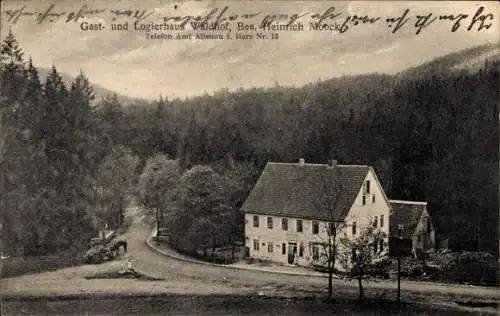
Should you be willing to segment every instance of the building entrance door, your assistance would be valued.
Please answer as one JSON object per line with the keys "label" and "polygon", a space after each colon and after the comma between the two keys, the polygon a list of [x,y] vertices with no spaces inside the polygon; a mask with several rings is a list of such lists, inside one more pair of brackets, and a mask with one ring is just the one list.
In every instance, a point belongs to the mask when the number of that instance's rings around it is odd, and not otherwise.
{"label": "building entrance door", "polygon": [[297,252],[297,243],[295,243],[289,242],[288,247],[288,263],[290,264],[294,264],[294,262]]}

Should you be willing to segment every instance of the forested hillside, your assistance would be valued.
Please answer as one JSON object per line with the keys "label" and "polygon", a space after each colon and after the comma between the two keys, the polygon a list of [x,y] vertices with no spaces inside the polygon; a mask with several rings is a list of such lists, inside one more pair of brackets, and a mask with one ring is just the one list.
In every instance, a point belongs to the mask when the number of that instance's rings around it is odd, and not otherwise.
{"label": "forested hillside", "polygon": [[[370,164],[374,167],[390,198],[430,201],[429,208],[437,223],[439,236],[449,237],[454,247],[498,251],[498,100],[499,64],[497,60],[483,61],[480,70],[449,68],[465,61],[469,53],[455,54],[451,63],[444,57],[419,69],[392,76],[380,74],[347,77],[315,82],[299,88],[284,87],[256,88],[231,92],[224,90],[187,99],[159,99],[152,103],[123,106],[119,97],[110,96],[94,102],[89,81],[82,75],[74,79],[71,85],[65,84],[55,66],[43,80],[34,65],[23,57],[13,35],[2,44],[2,93],[0,103],[2,113],[1,200],[4,248],[11,252],[33,254],[58,251],[92,235],[103,221],[112,222],[140,173],[149,159],[149,166],[141,178],[145,187],[155,170],[154,164],[167,158],[179,162],[175,174],[181,184],[198,186],[198,176],[209,182],[198,191],[208,195],[208,188],[223,184],[219,194],[213,198],[218,208],[222,203],[238,209],[267,161],[296,162],[300,157],[315,163],[326,163],[328,159],[336,159],[342,164]],[[185,202],[195,198],[181,188],[177,194]],[[242,217],[233,213],[234,225],[226,231],[242,226]],[[491,47],[482,47],[481,52],[491,51]]]}
{"label": "forested hillside", "polygon": [[1,46],[0,149],[0,195],[2,256],[31,255],[42,255],[66,250],[71,251],[85,248],[92,237],[107,224],[112,228],[117,227],[122,219],[122,210],[131,182],[138,161],[125,146],[121,146],[113,140],[113,135],[106,132],[107,121],[99,106],[93,106],[94,92],[87,78],[82,74],[67,85],[54,66],[42,82],[38,71],[30,59],[26,59],[13,34],[9,34]]}

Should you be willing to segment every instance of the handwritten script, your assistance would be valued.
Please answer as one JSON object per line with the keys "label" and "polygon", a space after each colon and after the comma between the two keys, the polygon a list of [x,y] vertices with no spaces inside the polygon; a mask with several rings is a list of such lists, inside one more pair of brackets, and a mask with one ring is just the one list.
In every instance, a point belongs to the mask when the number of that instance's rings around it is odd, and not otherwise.
{"label": "handwritten script", "polygon": [[494,14],[481,6],[471,12],[440,12],[439,14],[434,12],[414,13],[408,8],[396,16],[371,16],[363,14],[358,15],[346,14],[332,6],[323,12],[316,13],[270,14],[263,12],[255,12],[239,14],[233,12],[228,5],[222,8],[214,8],[204,15],[184,15],[160,16],[157,12],[140,9],[127,10],[117,9],[98,9],[90,8],[85,4],[76,10],[69,10],[63,11],[58,9],[56,4],[51,4],[45,9],[37,11],[30,10],[26,5],[16,10],[4,10],[4,15],[8,23],[15,24],[22,20],[30,19],[38,24],[55,22],[62,18],[66,23],[83,21],[89,18],[100,16],[106,16],[113,21],[120,19],[132,19],[134,23],[144,22],[149,19],[154,19],[161,22],[178,24],[183,26],[189,23],[212,23],[217,24],[229,22],[235,22],[258,23],[262,29],[274,24],[281,24],[290,25],[300,22],[310,23],[318,29],[326,28],[344,33],[356,27],[363,25],[384,24],[391,33],[395,33],[406,27],[412,27],[417,35],[431,26],[438,23],[445,24],[453,33],[459,30],[474,31],[481,31],[489,29],[492,25],[495,18]]}

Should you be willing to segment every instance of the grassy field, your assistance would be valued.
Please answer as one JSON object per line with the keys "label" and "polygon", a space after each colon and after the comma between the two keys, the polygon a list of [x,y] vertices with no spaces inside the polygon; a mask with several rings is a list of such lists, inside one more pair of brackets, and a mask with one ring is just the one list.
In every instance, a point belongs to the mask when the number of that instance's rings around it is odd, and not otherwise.
{"label": "grassy field", "polygon": [[438,307],[414,303],[403,303],[400,309],[395,302],[380,300],[373,300],[360,304],[354,300],[340,299],[330,302],[314,297],[305,297],[297,298],[225,295],[192,295],[162,294],[162,295],[106,297],[90,296],[66,299],[48,299],[15,300],[4,302],[3,306],[2,315],[209,315],[253,315],[257,316],[268,315],[313,315],[317,316],[328,315],[448,315],[478,315],[491,313],[472,312],[468,310],[460,310],[444,307]]}
{"label": "grassy field", "polygon": [[[430,315],[496,315],[498,311],[495,307],[472,308],[460,306],[456,301],[469,301],[471,297],[435,293],[431,296],[424,292],[402,292],[403,302],[400,309],[395,301],[395,290],[368,289],[364,304],[357,303],[357,288],[335,288],[335,300],[325,301],[325,288],[302,284],[287,285],[271,282],[257,286],[244,286],[228,282],[216,283],[208,283],[172,275],[168,280],[148,281],[144,278],[133,279],[116,272],[123,270],[118,261],[98,266],[88,265],[74,271],[68,270],[64,275],[66,285],[72,285],[63,289],[60,280],[63,276],[46,274],[45,281],[41,283],[42,275],[36,283],[41,291],[21,296],[12,295],[3,297],[1,315],[256,315]],[[26,282],[33,284],[34,279],[26,277]]]}
{"label": "grassy field", "polygon": [[83,258],[82,260],[83,251],[81,252],[65,253],[36,257],[12,257],[2,260],[0,275],[3,278],[8,278],[26,274],[46,272],[68,267],[77,266],[83,264]]}

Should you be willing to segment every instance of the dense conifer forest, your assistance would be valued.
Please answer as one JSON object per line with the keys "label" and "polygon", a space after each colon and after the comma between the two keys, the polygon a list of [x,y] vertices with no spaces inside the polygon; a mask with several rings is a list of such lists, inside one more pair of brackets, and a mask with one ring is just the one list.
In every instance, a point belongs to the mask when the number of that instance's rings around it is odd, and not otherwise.
{"label": "dense conifer forest", "polygon": [[[219,225],[226,225],[225,231],[232,232],[230,239],[241,239],[242,217],[238,210],[267,161],[296,162],[301,157],[312,163],[326,163],[328,159],[337,159],[340,164],[368,164],[373,166],[390,198],[429,201],[429,211],[436,221],[440,240],[447,238],[450,246],[461,249],[498,251],[498,139],[499,62],[494,58],[473,69],[452,69],[459,59],[492,47],[484,47],[443,58],[396,75],[371,74],[318,81],[299,88],[279,86],[232,91],[222,90],[210,95],[171,100],[161,97],[147,104],[125,105],[114,95],[95,101],[90,81],[82,73],[70,84],[65,84],[55,65],[43,81],[31,59],[27,58],[11,33],[1,45],[1,136],[0,202],[4,251],[24,255],[49,253],[85,244],[103,222],[119,225],[124,202],[130,194],[146,198],[144,193],[153,165],[162,159],[176,163],[175,172],[165,172],[185,185],[198,186],[197,175],[213,181],[200,194],[216,191],[213,213],[207,215],[200,211],[196,216],[218,219],[210,221],[212,232]],[[196,198],[191,191],[178,189],[176,195],[183,196],[181,206]],[[182,216],[175,218],[186,223]]]}

